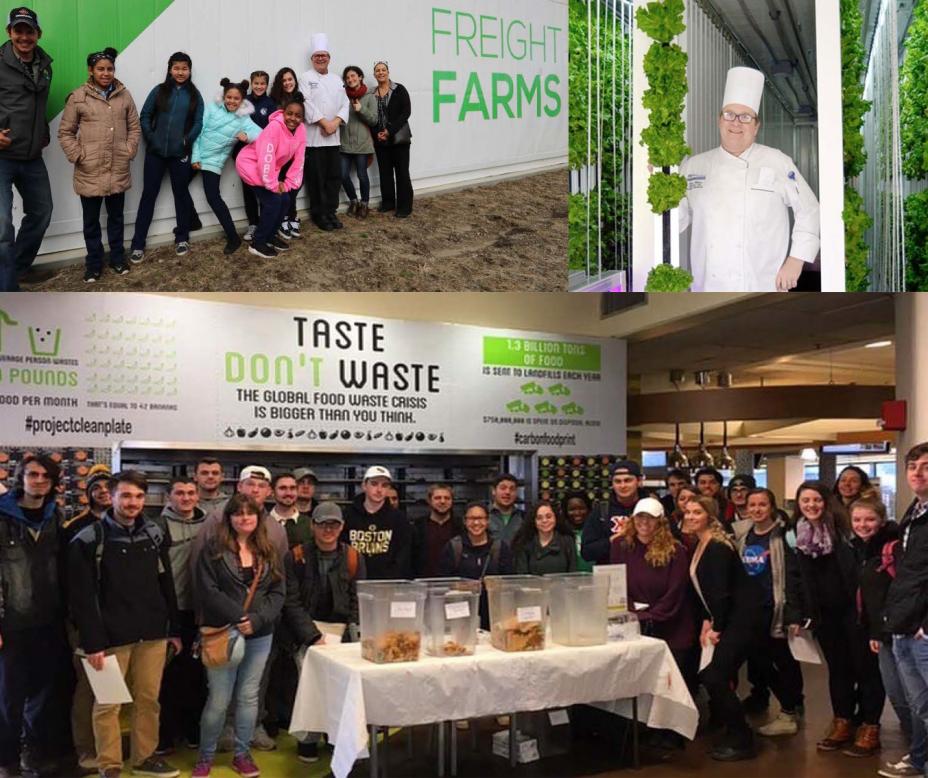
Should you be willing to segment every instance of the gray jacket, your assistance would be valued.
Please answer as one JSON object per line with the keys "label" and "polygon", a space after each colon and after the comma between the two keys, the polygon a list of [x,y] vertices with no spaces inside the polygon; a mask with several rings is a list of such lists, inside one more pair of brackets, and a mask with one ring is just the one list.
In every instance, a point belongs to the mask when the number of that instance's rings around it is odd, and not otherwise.
{"label": "gray jacket", "polygon": [[371,128],[377,123],[378,113],[376,98],[370,92],[361,97],[361,112],[355,111],[353,105],[350,106],[349,120],[347,125],[342,125],[340,131],[341,153],[350,154],[374,154],[374,148]]}
{"label": "gray jacket", "polygon": [[10,129],[9,136],[12,142],[10,146],[0,152],[0,159],[21,160],[33,160],[41,157],[43,148],[49,143],[50,137],[46,114],[52,72],[51,67],[52,60],[43,49],[36,47],[34,65],[37,80],[31,78],[22,62],[16,56],[11,42],[7,41],[0,48],[0,129]]}
{"label": "gray jacket", "polygon": [[169,552],[177,601],[178,609],[190,611],[194,610],[194,603],[192,587],[192,574],[193,570],[192,555],[195,540],[206,525],[206,514],[199,507],[195,508],[193,517],[189,520],[185,520],[176,513],[170,505],[166,505],[160,515],[154,520],[170,538]]}

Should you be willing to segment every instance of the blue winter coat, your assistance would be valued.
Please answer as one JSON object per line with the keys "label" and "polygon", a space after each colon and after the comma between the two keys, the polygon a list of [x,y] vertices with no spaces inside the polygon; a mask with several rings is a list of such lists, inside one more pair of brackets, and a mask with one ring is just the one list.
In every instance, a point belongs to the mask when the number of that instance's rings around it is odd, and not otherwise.
{"label": "blue winter coat", "polygon": [[245,132],[249,143],[256,141],[262,130],[249,118],[254,112],[254,107],[248,100],[244,100],[238,110],[232,113],[227,110],[220,96],[218,101],[206,106],[202,131],[194,143],[191,160],[192,164],[200,163],[202,170],[220,174],[237,141],[236,136],[241,132]]}
{"label": "blue winter coat", "polygon": [[191,91],[176,84],[171,92],[167,110],[162,114],[156,114],[157,99],[160,86],[156,86],[149,94],[140,113],[141,128],[149,151],[164,158],[184,158],[201,131],[203,118],[203,101],[198,92],[194,97],[197,102],[190,131],[185,134],[185,128],[191,96]]}

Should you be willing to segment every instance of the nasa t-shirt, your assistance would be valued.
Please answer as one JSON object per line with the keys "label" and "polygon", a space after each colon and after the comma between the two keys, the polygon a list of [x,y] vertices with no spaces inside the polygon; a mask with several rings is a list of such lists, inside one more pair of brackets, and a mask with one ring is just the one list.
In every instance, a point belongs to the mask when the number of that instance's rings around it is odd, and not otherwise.
{"label": "nasa t-shirt", "polygon": [[773,607],[772,575],[770,565],[770,540],[772,533],[758,534],[753,529],[748,532],[742,554],[742,561],[746,570],[761,586],[763,590],[765,606]]}

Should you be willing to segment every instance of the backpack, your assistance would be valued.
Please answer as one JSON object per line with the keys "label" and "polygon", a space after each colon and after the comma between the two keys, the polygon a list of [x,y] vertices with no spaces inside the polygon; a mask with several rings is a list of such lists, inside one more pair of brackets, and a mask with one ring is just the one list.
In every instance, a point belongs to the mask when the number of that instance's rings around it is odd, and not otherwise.
{"label": "backpack", "polygon": [[[104,546],[104,532],[101,519],[93,523],[95,542],[95,560],[96,574],[98,585],[101,580],[101,569]],[[143,526],[143,530],[155,546],[158,552],[158,570],[159,576],[166,571],[160,555],[160,551],[163,539],[155,536],[151,530],[150,524],[147,520]]]}
{"label": "backpack", "polygon": [[[498,565],[498,561],[500,556],[501,544],[500,540],[492,540],[490,551],[484,564],[481,573],[480,579],[482,579],[491,563]],[[463,540],[461,536],[457,535],[450,540],[454,559],[455,570],[459,568],[463,554]]]}

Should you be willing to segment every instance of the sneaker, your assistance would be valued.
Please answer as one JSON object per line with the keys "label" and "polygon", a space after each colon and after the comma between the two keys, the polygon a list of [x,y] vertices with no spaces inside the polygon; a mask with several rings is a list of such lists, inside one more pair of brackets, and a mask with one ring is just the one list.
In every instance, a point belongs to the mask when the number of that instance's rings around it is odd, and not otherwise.
{"label": "sneaker", "polygon": [[327,220],[318,219],[313,222],[317,227],[319,229],[326,232],[333,231],[337,228]]}
{"label": "sneaker", "polygon": [[288,222],[289,231],[292,238],[297,239],[301,238],[300,225],[300,220],[296,219]]}
{"label": "sneaker", "polygon": [[217,752],[231,752],[234,748],[234,730],[232,726],[225,726],[217,744]]}
{"label": "sneaker", "polygon": [[269,244],[272,248],[279,252],[284,252],[289,251],[291,247],[287,242],[276,236],[270,239]]}
{"label": "sneaker", "polygon": [[222,252],[226,255],[230,255],[236,252],[240,248],[242,244],[242,240],[237,236],[233,239],[228,240]]}
{"label": "sneaker", "polygon": [[144,250],[132,250],[129,258],[131,263],[136,264],[141,263],[144,258]]}
{"label": "sneaker", "polygon": [[159,743],[155,749],[154,754],[157,756],[162,756],[170,754],[174,752],[174,746],[168,743]]}
{"label": "sneaker", "polygon": [[905,776],[923,776],[923,771],[913,766],[907,755],[895,763],[887,762],[879,769],[877,774],[886,778],[899,778]]}
{"label": "sneaker", "polygon": [[335,216],[329,218],[329,222],[335,230],[339,230],[344,228],[344,224]]}
{"label": "sneaker", "polygon": [[189,242],[186,241],[182,241],[175,244],[175,254],[178,256],[184,256],[189,253],[190,247]]}
{"label": "sneaker", "polygon": [[192,773],[192,778],[207,778],[210,774],[212,762],[211,761],[199,759],[196,763]]}
{"label": "sneaker", "polygon": [[794,735],[799,731],[798,718],[796,714],[781,711],[776,717],[768,723],[760,727],[757,731],[762,735],[768,737],[786,735]]}
{"label": "sneaker", "polygon": [[130,271],[129,266],[124,263],[118,263],[110,266],[111,271],[115,274],[120,275],[127,275]]}
{"label": "sneaker", "polygon": [[251,743],[252,747],[262,751],[271,751],[277,748],[275,741],[268,735],[263,725],[258,725],[255,730]]}
{"label": "sneaker", "polygon": [[412,212],[401,212],[397,211],[395,214],[395,218],[398,219],[403,219],[410,218],[412,214],[410,213]]}
{"label": "sneaker", "polygon": [[278,252],[272,247],[268,245],[253,244],[249,248],[249,253],[266,259],[272,259],[278,257]]}
{"label": "sneaker", "polygon": [[277,234],[280,238],[286,240],[290,240],[292,236],[289,226],[289,222],[283,222],[278,229]]}
{"label": "sneaker", "polygon": [[85,271],[83,278],[84,283],[90,284],[95,283],[100,280],[102,273],[99,271],[89,269]]}
{"label": "sneaker", "polygon": [[303,742],[297,744],[297,756],[300,761],[307,763],[313,763],[319,760],[318,751],[318,745],[316,742],[308,743],[301,743]]}
{"label": "sneaker", "polygon": [[232,763],[232,768],[244,778],[256,778],[260,775],[260,771],[249,753],[235,756]]}
{"label": "sneaker", "polygon": [[180,771],[158,758],[153,756],[131,769],[132,774],[139,775],[156,776],[160,778],[174,778],[180,775]]}
{"label": "sneaker", "polygon": [[249,225],[242,239],[246,242],[250,242],[253,240],[257,227],[256,225]]}

